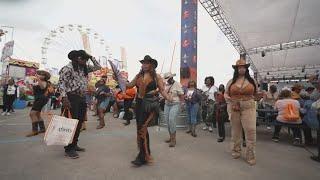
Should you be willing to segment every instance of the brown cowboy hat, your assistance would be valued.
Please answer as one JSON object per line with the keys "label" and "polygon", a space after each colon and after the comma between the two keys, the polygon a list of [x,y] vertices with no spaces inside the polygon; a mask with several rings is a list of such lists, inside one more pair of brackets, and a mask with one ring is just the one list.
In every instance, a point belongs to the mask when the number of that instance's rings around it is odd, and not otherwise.
{"label": "brown cowboy hat", "polygon": [[157,60],[156,60],[152,58],[148,55],[146,55],[143,60],[141,60],[139,61],[143,64],[145,62],[149,62],[154,65],[154,68],[157,68],[158,64]]}
{"label": "brown cowboy hat", "polygon": [[302,90],[304,87],[304,86],[298,83],[297,83],[293,85],[291,89],[294,91],[296,89]]}
{"label": "brown cowboy hat", "polygon": [[38,70],[35,72],[39,75],[44,76],[46,81],[50,79],[51,77],[50,73],[46,71],[42,70]]}
{"label": "brown cowboy hat", "polygon": [[246,62],[244,59],[240,59],[238,60],[237,60],[235,65],[232,65],[233,68],[236,68],[240,66],[245,66],[247,68],[251,65],[247,63]]}

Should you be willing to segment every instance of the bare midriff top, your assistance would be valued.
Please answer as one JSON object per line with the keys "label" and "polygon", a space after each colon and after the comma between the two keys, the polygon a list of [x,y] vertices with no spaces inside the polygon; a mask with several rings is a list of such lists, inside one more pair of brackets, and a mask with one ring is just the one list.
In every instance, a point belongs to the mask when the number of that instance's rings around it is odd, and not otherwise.
{"label": "bare midriff top", "polygon": [[254,85],[253,85],[250,83],[244,87],[239,87],[235,84],[231,85],[229,94],[232,100],[250,100],[254,98],[254,93],[255,95],[254,89]]}

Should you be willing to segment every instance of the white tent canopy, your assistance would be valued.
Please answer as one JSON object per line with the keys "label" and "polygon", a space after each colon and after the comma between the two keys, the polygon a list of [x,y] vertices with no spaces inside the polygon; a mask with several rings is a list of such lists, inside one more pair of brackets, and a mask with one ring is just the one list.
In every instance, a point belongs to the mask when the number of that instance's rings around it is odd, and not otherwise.
{"label": "white tent canopy", "polygon": [[[257,72],[260,76],[268,79],[280,77],[293,77],[298,78],[308,76],[320,69],[320,0],[199,0],[208,12],[239,52],[243,51],[247,53]],[[229,30],[234,31],[233,35]]]}

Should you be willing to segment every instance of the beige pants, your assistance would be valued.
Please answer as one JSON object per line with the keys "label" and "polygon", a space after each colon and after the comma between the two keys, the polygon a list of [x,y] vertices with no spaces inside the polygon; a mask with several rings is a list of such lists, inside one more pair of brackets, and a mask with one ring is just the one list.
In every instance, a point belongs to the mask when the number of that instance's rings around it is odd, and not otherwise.
{"label": "beige pants", "polygon": [[244,129],[246,140],[247,148],[253,151],[255,150],[256,140],[256,111],[255,104],[254,100],[249,100],[247,101],[240,101],[240,111],[235,111],[231,108],[232,104],[229,105],[228,110],[230,110],[230,113],[231,117],[229,117],[231,122],[232,145],[232,149],[236,151],[240,151],[241,149],[241,144],[242,128]]}

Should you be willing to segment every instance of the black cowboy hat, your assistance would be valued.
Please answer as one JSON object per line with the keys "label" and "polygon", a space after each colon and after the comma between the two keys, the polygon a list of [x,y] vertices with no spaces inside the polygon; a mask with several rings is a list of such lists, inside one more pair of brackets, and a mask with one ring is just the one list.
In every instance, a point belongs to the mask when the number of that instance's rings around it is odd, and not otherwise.
{"label": "black cowboy hat", "polygon": [[82,59],[86,59],[86,60],[92,57],[92,56],[88,54],[85,50],[80,50],[78,51],[80,56]]}
{"label": "black cowboy hat", "polygon": [[87,53],[85,52],[87,51],[82,50],[76,51],[78,50],[73,50],[68,53],[68,57],[70,60],[74,60],[79,58],[80,57],[83,59],[87,60],[88,59],[92,57],[92,56]]}
{"label": "black cowboy hat", "polygon": [[77,50],[73,50],[68,53],[68,58],[71,60],[78,59],[76,58],[80,57],[80,54]]}
{"label": "black cowboy hat", "polygon": [[157,60],[156,60],[152,58],[148,55],[146,55],[143,60],[141,60],[139,61],[143,64],[145,62],[149,62],[154,65],[154,68],[157,68],[158,64]]}

